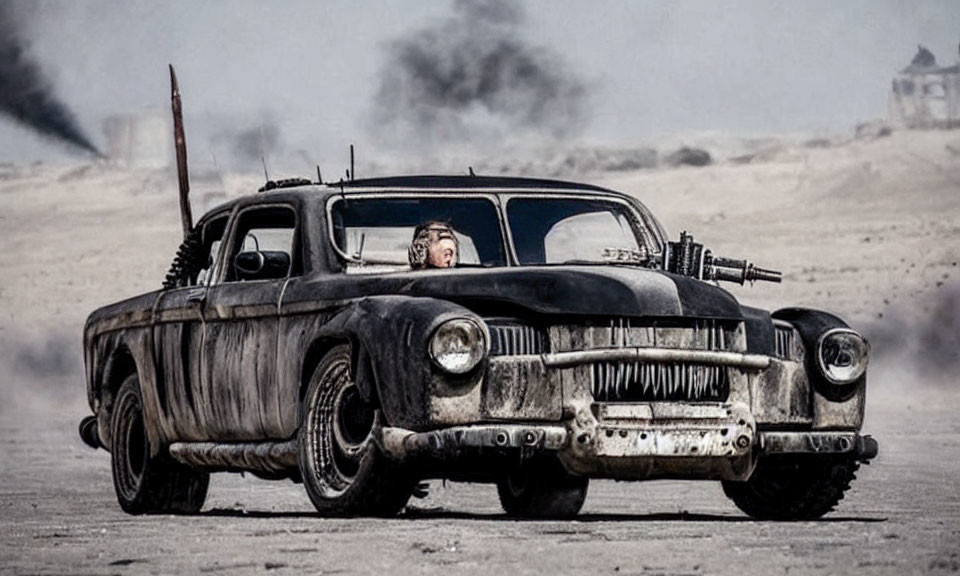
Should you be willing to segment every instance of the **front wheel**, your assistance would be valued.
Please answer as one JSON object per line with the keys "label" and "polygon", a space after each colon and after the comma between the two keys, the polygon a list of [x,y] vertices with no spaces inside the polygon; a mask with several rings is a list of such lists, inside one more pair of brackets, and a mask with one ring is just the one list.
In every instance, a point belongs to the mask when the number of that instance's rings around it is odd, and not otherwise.
{"label": "front wheel", "polygon": [[314,506],[321,514],[329,516],[394,516],[405,506],[413,492],[416,482],[400,465],[387,459],[380,451],[372,437],[379,426],[379,413],[363,400],[350,375],[350,348],[344,344],[331,350],[314,371],[303,402],[303,415],[298,438],[298,463],[305,488]]}
{"label": "front wheel", "polygon": [[508,515],[523,518],[540,518],[567,519],[575,517],[581,509],[586,497],[589,480],[585,477],[578,477],[570,475],[557,460],[533,461],[525,463],[512,471],[497,483],[497,490],[502,507]]}
{"label": "front wheel", "polygon": [[118,392],[111,420],[111,462],[113,481],[119,504],[124,511],[130,514],[161,513],[195,514],[202,508],[209,486],[209,474],[191,469],[164,455],[151,456],[148,437],[144,425],[141,391],[137,375],[133,374],[125,379]]}
{"label": "front wheel", "polygon": [[803,455],[799,456],[775,456],[761,459],[750,478],[746,482],[722,481],[723,490],[739,509],[754,518],[762,520],[811,520],[819,518],[832,510],[843,497],[860,465],[856,460],[843,457]]}

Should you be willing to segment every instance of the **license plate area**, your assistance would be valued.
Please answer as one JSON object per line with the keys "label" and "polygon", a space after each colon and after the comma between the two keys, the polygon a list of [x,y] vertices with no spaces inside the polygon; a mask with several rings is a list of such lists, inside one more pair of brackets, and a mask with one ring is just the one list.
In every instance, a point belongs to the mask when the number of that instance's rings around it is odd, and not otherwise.
{"label": "license plate area", "polygon": [[748,407],[741,403],[688,404],[674,403],[651,403],[619,404],[594,404],[593,410],[598,423],[596,453],[600,456],[625,457],[647,456],[652,457],[737,457],[751,452],[756,438],[756,425]]}

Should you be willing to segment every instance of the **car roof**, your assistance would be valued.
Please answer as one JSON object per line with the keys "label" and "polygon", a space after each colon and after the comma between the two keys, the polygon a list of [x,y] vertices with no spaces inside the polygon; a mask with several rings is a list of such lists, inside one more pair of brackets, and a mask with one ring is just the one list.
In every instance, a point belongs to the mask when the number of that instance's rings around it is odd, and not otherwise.
{"label": "car roof", "polygon": [[500,192],[519,191],[537,191],[553,193],[564,193],[591,192],[623,198],[624,194],[597,185],[550,179],[497,176],[428,175],[407,175],[327,182],[322,184],[308,182],[302,178],[280,181],[254,194],[250,194],[231,200],[208,211],[201,220],[207,220],[214,215],[228,211],[238,204],[247,205],[275,202],[286,202],[307,198],[325,200],[332,195],[346,195],[396,190],[415,191],[484,190]]}
{"label": "car roof", "polygon": [[[535,178],[488,176],[411,175],[353,180],[343,182],[344,188],[405,188],[420,189],[429,188],[452,189],[538,189],[561,190],[586,190],[604,192],[614,192],[608,189],[594,185],[567,181]],[[331,186],[339,187],[341,183],[330,183]]]}

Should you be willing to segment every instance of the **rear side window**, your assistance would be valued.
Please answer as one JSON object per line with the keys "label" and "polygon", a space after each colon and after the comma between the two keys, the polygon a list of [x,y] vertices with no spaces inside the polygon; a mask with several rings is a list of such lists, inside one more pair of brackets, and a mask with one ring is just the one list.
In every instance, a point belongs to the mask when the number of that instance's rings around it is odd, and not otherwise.
{"label": "rear side window", "polygon": [[215,260],[218,256],[220,247],[222,243],[228,219],[226,215],[210,221],[202,230],[203,252],[204,256],[202,260],[203,264],[197,275],[196,283],[200,285],[208,285],[212,277],[215,269],[214,264]]}
{"label": "rear side window", "polygon": [[233,240],[233,252],[227,262],[225,281],[230,282],[284,278],[302,274],[302,264],[296,232],[296,215],[291,207],[267,207],[244,210],[238,217]]}
{"label": "rear side window", "polygon": [[223,239],[228,219],[228,213],[210,219],[205,223],[193,229],[180,247],[163,284],[164,288],[186,287],[207,284],[212,276],[215,269],[214,262]]}

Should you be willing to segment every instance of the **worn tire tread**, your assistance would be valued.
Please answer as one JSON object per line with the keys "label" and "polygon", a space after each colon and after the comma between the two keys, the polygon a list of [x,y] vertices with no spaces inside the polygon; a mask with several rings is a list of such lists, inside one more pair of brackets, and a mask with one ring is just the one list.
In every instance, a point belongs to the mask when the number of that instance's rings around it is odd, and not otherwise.
{"label": "worn tire tread", "polygon": [[854,459],[842,457],[823,457],[813,456],[791,457],[782,456],[761,461],[751,477],[745,482],[722,481],[723,490],[739,509],[754,518],[762,520],[812,520],[817,519],[834,510],[856,478],[859,463]]}

